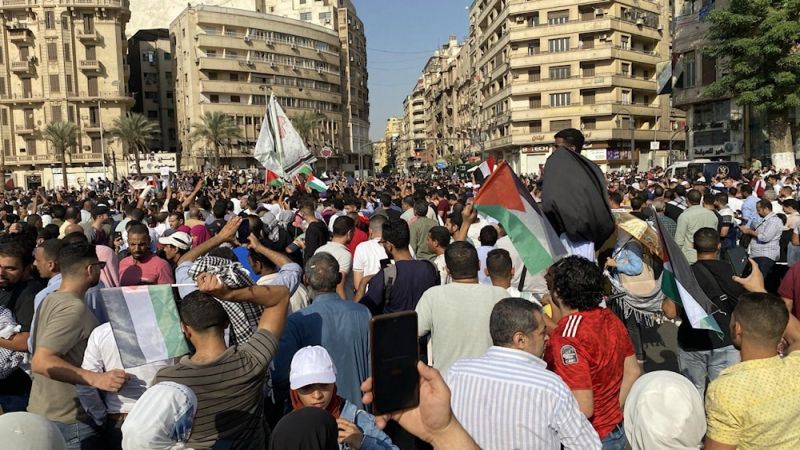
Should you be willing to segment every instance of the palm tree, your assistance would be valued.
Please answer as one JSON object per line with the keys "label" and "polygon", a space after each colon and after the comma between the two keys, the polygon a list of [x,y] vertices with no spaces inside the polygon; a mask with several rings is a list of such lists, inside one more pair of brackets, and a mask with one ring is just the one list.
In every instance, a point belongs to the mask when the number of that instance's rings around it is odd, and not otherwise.
{"label": "palm tree", "polygon": [[77,140],[78,132],[77,127],[74,123],[68,122],[55,122],[47,125],[43,132],[43,136],[46,140],[51,142],[60,158],[61,162],[61,168],[63,179],[63,184],[65,191],[68,187],[66,164],[66,156],[68,149],[77,144]]}
{"label": "palm tree", "polygon": [[316,115],[309,112],[304,112],[304,113],[291,117],[292,124],[305,143],[308,144],[317,121]]}
{"label": "palm tree", "polygon": [[241,137],[241,130],[228,115],[217,111],[206,111],[202,117],[200,123],[192,124],[193,131],[188,138],[193,141],[201,139],[212,146],[215,166],[220,168],[220,146],[224,145],[234,139]]}
{"label": "palm tree", "polygon": [[148,119],[144,115],[137,113],[130,113],[128,116],[116,118],[113,123],[113,128],[109,131],[113,137],[124,143],[128,148],[128,152],[133,152],[137,172],[137,176],[141,176],[140,152],[145,150],[147,146],[147,141],[152,139],[159,130],[159,125]]}

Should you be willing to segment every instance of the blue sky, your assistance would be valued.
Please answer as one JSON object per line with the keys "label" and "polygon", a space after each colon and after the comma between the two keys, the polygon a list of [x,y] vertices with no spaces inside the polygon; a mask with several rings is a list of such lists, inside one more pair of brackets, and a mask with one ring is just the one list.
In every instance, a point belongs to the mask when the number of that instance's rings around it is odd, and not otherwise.
{"label": "blue sky", "polygon": [[450,35],[454,34],[462,41],[468,30],[468,14],[469,0],[354,0],[358,15],[365,25],[367,44],[370,98],[370,136],[374,141],[382,138],[387,118],[391,116],[402,116],[402,101],[414,86],[423,66],[434,50],[446,42]]}

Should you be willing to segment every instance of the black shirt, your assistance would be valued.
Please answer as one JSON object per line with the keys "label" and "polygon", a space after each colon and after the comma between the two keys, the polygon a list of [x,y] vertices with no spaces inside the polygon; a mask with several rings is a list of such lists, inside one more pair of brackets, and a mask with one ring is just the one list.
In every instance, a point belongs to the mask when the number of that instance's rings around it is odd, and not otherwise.
{"label": "black shirt", "polygon": [[[47,285],[46,281],[39,279],[32,279],[8,288],[4,288],[0,289],[0,306],[3,306],[11,310],[17,322],[21,327],[21,332],[30,332],[34,311],[34,299],[37,293]],[[18,395],[25,396],[29,395],[31,386],[31,378],[24,372],[18,368],[5,379],[0,381],[0,395]]]}
{"label": "black shirt", "polygon": [[303,266],[313,256],[317,249],[327,243],[329,239],[329,231],[323,222],[317,221],[309,224],[305,232],[305,244]]}
{"label": "black shirt", "polygon": [[744,289],[732,280],[734,274],[729,262],[717,260],[701,260],[692,265],[692,270],[700,287],[716,306],[712,314],[723,333],[722,337],[712,331],[700,330],[692,328],[684,309],[681,307],[681,324],[678,330],[678,344],[685,351],[705,351],[732,345],[729,333],[730,316],[738,301],[739,296],[745,293]]}

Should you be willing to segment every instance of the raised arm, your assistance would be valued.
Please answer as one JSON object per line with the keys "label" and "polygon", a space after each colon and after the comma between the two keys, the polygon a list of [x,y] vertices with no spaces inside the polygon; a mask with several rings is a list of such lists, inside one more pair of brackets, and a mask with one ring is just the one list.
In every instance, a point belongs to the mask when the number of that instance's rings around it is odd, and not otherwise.
{"label": "raised arm", "polygon": [[226,242],[232,242],[235,238],[236,233],[242,220],[240,217],[236,216],[230,219],[220,232],[205,242],[191,249],[179,259],[178,265],[185,262],[190,262],[195,260],[220,245]]}

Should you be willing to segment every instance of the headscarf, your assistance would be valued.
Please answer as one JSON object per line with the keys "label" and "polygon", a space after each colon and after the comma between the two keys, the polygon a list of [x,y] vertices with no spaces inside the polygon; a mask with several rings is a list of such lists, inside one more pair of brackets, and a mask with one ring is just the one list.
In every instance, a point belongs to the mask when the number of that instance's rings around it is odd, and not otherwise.
{"label": "headscarf", "polygon": [[337,422],[331,414],[319,408],[306,407],[291,412],[279,421],[272,433],[269,445],[269,450],[339,450]]}
{"label": "headscarf", "polygon": [[184,444],[190,436],[197,407],[197,398],[191,389],[184,385],[172,382],[162,382],[147,389],[135,404],[122,426],[123,441],[121,446],[125,450],[139,450],[162,449],[178,450],[186,448]]}
{"label": "headscarf", "polygon": [[200,225],[196,225],[191,228],[190,233],[193,239],[193,243],[192,248],[196,247],[212,238],[208,230],[204,225]]}
{"label": "headscarf", "polygon": [[100,273],[100,281],[102,281],[106,288],[118,287],[120,286],[119,277],[119,259],[115,252],[110,247],[103,245],[96,245],[95,247],[98,260],[107,263]]}
{"label": "headscarf", "polygon": [[67,446],[61,434],[56,426],[45,418],[36,414],[25,412],[13,412],[0,415],[0,434],[3,440],[4,448],[19,450],[38,450],[42,449],[55,450],[66,450]]}
{"label": "headscarf", "polygon": [[[345,400],[341,397],[337,395],[337,390],[334,383],[332,398],[325,410],[329,412],[334,418],[339,419]],[[293,410],[299,410],[307,406],[303,404],[298,395],[296,390],[290,388],[290,396]]]}
{"label": "headscarf", "polygon": [[703,401],[696,387],[683,376],[669,371],[656,371],[641,376],[633,385],[625,403],[624,412],[624,428],[628,440],[634,450],[678,450],[699,449],[706,431],[706,423]]}

